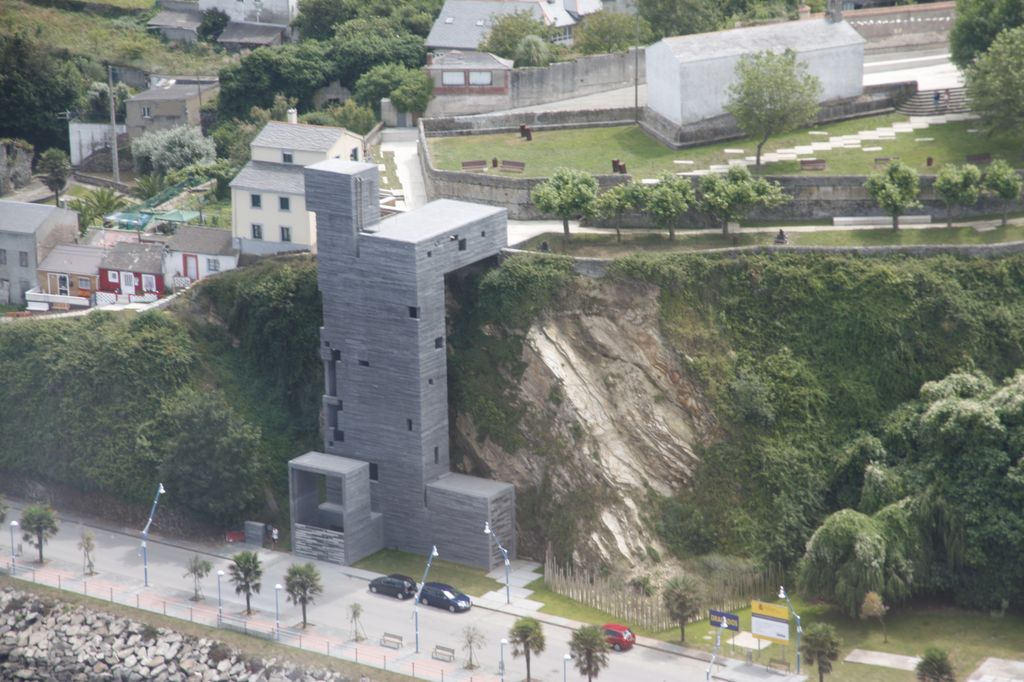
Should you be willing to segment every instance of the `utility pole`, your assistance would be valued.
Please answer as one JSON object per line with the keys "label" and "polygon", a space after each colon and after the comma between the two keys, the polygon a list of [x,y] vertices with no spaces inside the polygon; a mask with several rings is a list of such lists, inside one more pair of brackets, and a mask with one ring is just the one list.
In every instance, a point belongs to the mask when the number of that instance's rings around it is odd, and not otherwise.
{"label": "utility pole", "polygon": [[112,66],[108,63],[108,97],[110,104],[110,119],[112,143],[112,161],[114,182],[120,184],[118,145],[116,121],[116,110],[115,95],[112,74]]}
{"label": "utility pole", "polygon": [[635,123],[639,124],[639,105],[638,100],[639,68],[640,17],[639,10],[634,3],[634,11],[636,12],[635,31],[634,62],[634,113]]}

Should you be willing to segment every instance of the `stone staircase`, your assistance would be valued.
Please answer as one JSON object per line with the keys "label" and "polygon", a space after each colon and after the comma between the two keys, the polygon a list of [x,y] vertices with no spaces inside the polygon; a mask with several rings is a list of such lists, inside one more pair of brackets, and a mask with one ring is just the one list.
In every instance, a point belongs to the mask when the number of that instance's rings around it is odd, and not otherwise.
{"label": "stone staircase", "polygon": [[[898,112],[913,116],[934,116],[948,114],[970,113],[970,109],[965,87],[947,89],[929,90],[920,90],[912,97],[897,107]],[[935,103],[935,93],[940,93],[940,100],[938,104]]]}

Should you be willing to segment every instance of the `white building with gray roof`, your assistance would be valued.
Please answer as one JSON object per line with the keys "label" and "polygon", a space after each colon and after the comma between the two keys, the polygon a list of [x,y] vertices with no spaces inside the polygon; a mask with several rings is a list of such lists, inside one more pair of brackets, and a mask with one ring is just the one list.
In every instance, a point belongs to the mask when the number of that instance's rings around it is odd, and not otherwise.
{"label": "white building with gray roof", "polygon": [[26,305],[26,293],[38,285],[37,268],[57,244],[73,242],[78,230],[78,217],[76,212],[49,205],[12,201],[0,201],[0,305]]}
{"label": "white building with gray roof", "polygon": [[561,30],[556,42],[571,43],[573,31],[583,16],[602,10],[602,0],[446,0],[426,39],[427,50],[438,51],[456,50],[475,51],[490,31],[496,18],[517,13],[529,13],[534,19]]}
{"label": "white building with gray roof", "polygon": [[723,115],[728,98],[728,89],[734,81],[736,65],[743,56],[768,50],[779,52],[793,50],[809,72],[822,82],[822,101],[860,96],[862,92],[864,53],[864,39],[841,18],[796,21],[667,38],[646,48],[646,71],[649,108],[674,124],[683,125]]}

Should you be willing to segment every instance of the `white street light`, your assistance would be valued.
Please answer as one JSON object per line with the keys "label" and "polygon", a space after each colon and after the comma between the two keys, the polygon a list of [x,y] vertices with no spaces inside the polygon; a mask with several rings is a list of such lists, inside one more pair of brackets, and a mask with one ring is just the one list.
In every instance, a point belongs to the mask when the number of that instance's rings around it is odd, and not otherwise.
{"label": "white street light", "polygon": [[436,545],[433,545],[431,552],[428,558],[422,580],[416,595],[414,602],[415,643],[415,652],[419,654],[419,629],[418,608],[420,601],[420,596],[423,586],[426,581],[433,559],[439,555]]}
{"label": "white street light", "polygon": [[159,499],[162,494],[166,494],[166,491],[162,483],[159,483],[157,492],[154,499],[149,517],[142,533],[141,551],[144,565],[144,586],[148,586],[148,560],[147,547],[148,533],[154,517]]}
{"label": "white street light", "polygon": [[797,635],[796,648],[796,652],[797,674],[800,674],[801,668],[801,642],[802,630],[801,619],[799,615],[795,610],[783,586],[780,585],[778,595],[779,599],[785,599],[796,620],[797,627],[796,630]]}
{"label": "white street light", "polygon": [[572,657],[571,654],[566,653],[563,657],[563,682],[567,682],[567,666]]}
{"label": "white street light", "polygon": [[499,673],[500,681],[504,682],[505,665],[504,662],[504,647],[510,642],[505,638],[501,638],[500,643],[500,650]]}
{"label": "white street light", "polygon": [[19,522],[13,519],[10,523],[11,545],[11,572],[12,576],[16,574],[16,556],[15,537],[16,531],[19,526]]}
{"label": "white street light", "polygon": [[280,639],[279,607],[279,595],[281,590],[283,589],[281,584],[274,584],[275,594],[275,639]]}
{"label": "white street light", "polygon": [[490,527],[488,522],[485,521],[485,527],[484,532],[492,538],[494,539],[495,543],[503,555],[505,571],[506,587],[506,603],[510,605],[510,577],[509,579],[510,564],[508,552],[501,544],[497,536]]}
{"label": "white street light", "polygon": [[222,617],[222,602],[221,581],[225,573],[223,570],[218,570],[217,573],[218,606],[218,627],[220,624],[220,620]]}

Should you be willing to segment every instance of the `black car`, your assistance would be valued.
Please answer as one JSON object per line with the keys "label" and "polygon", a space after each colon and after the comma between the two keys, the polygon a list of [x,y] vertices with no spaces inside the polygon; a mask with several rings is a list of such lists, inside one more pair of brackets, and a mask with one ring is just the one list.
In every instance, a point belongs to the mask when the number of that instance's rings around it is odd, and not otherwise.
{"label": "black car", "polygon": [[471,599],[448,584],[429,582],[423,584],[420,594],[420,602],[425,605],[434,606],[440,608],[445,608],[454,613],[469,610],[472,605]]}
{"label": "black car", "polygon": [[416,585],[415,581],[405,575],[397,574],[390,574],[390,575],[378,577],[371,581],[369,585],[369,590],[374,593],[379,593],[391,595],[403,600],[414,597],[416,593]]}

